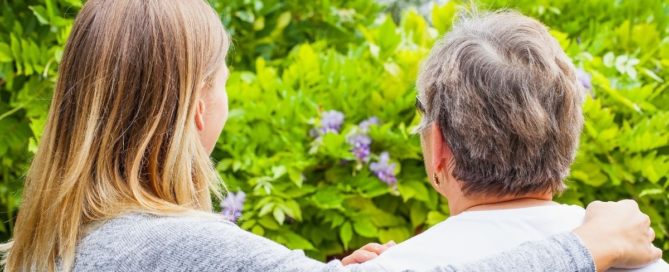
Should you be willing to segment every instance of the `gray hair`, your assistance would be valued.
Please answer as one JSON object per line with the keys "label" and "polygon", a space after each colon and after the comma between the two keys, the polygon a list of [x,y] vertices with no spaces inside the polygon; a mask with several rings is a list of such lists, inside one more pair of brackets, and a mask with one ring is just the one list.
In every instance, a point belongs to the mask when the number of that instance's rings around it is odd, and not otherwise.
{"label": "gray hair", "polygon": [[520,195],[545,192],[558,193],[564,189],[563,181],[567,176],[576,151],[583,122],[581,105],[584,91],[578,83],[573,65],[557,42],[540,22],[515,12],[504,11],[477,16],[468,16],[460,19],[453,28],[432,50],[431,54],[422,67],[417,84],[419,94],[418,103],[423,106],[424,115],[423,126],[430,122],[438,122],[445,140],[453,153],[452,175],[463,183],[464,194],[505,195]]}

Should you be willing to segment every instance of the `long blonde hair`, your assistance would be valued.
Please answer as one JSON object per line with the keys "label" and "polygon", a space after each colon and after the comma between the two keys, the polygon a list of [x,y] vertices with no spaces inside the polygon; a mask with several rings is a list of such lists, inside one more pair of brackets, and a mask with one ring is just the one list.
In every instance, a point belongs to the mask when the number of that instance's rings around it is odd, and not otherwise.
{"label": "long blonde hair", "polygon": [[76,18],[59,67],[59,78],[55,88],[48,118],[39,146],[26,178],[22,202],[14,230],[13,241],[5,245],[5,271],[39,271],[70,270],[74,262],[76,244],[87,224],[111,218],[128,211],[143,211],[158,214],[173,214],[191,211],[212,211],[211,193],[220,196],[220,181],[204,148],[200,143],[194,122],[197,100],[217,71],[224,63],[229,40],[218,16],[204,0],[88,0]]}

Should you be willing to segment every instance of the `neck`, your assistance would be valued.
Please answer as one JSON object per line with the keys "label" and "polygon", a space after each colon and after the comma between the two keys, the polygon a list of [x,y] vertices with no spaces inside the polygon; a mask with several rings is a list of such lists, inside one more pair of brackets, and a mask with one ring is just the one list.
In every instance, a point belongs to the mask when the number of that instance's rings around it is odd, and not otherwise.
{"label": "neck", "polygon": [[552,201],[552,193],[547,193],[531,194],[520,196],[505,196],[501,197],[495,196],[464,196],[462,193],[457,196],[448,197],[449,207],[451,216],[459,214],[465,211],[475,211],[490,210],[509,209],[520,208],[555,204]]}

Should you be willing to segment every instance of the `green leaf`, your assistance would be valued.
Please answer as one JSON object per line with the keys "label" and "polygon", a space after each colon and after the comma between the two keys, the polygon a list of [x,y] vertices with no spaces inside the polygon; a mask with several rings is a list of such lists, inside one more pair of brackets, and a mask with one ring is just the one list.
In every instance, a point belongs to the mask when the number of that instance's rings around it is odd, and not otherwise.
{"label": "green leaf", "polygon": [[426,222],[428,209],[426,208],[424,204],[417,201],[414,201],[412,205],[411,206],[410,215],[410,219],[413,227],[416,227]]}
{"label": "green leaf", "polygon": [[395,50],[401,41],[401,36],[397,32],[397,28],[395,24],[390,16],[386,16],[378,30],[378,41],[382,51],[383,52],[389,53]]}
{"label": "green leaf", "polygon": [[456,1],[449,1],[442,5],[435,5],[432,11],[431,17],[432,19],[432,23],[439,33],[443,33],[450,29],[452,24],[453,19],[456,12]]}
{"label": "green leaf", "polygon": [[405,227],[392,227],[394,228],[382,229],[379,232],[379,238],[381,243],[386,243],[390,241],[394,241],[398,243],[399,243],[411,237],[411,232]]}
{"label": "green leaf", "polygon": [[653,188],[651,189],[646,189],[641,191],[638,196],[640,198],[642,198],[646,196],[662,195],[664,192],[664,190],[659,188]]}
{"label": "green leaf", "polygon": [[281,225],[283,224],[285,219],[285,215],[283,210],[279,208],[275,208],[273,212],[273,215],[277,222]]}
{"label": "green leaf", "polygon": [[256,19],[253,25],[253,28],[255,31],[259,31],[265,28],[265,18],[266,17],[262,16],[257,18]]}
{"label": "green leaf", "polygon": [[447,216],[445,214],[435,211],[429,211],[427,215],[427,221],[430,226],[437,224],[445,220],[446,220]]}
{"label": "green leaf", "polygon": [[240,228],[245,229],[249,229],[255,225],[256,225],[256,220],[246,220],[241,224]]}
{"label": "green leaf", "polygon": [[335,188],[331,187],[320,188],[312,197],[312,202],[318,207],[322,209],[343,209],[342,204],[344,197],[341,193],[338,192]]}
{"label": "green leaf", "polygon": [[281,207],[286,214],[292,218],[298,221],[302,221],[302,215],[300,207],[298,203],[294,200],[287,200]]}
{"label": "green leaf", "polygon": [[278,17],[276,25],[276,30],[282,31],[290,23],[291,19],[291,12],[289,11],[285,11],[287,12],[284,12]]}
{"label": "green leaf", "polygon": [[349,242],[351,241],[353,234],[352,227],[350,223],[351,222],[345,222],[340,229],[340,237],[345,249],[348,249]]}
{"label": "green leaf", "polygon": [[239,19],[248,23],[252,23],[255,21],[255,17],[253,13],[252,12],[244,11],[239,11],[234,14],[239,18]]}
{"label": "green leaf", "polygon": [[398,182],[398,189],[405,202],[409,199],[414,198],[425,202],[429,202],[429,192],[424,183],[419,181],[409,181],[405,182]]}
{"label": "green leaf", "polygon": [[267,214],[271,211],[273,211],[273,209],[275,206],[275,204],[273,203],[266,203],[261,209],[258,214],[258,216],[263,216]]}
{"label": "green leaf", "polygon": [[377,236],[378,230],[376,226],[374,226],[369,218],[357,218],[353,223],[353,225],[355,232],[364,237],[367,237],[372,238]]}
{"label": "green leaf", "polygon": [[257,235],[262,236],[266,233],[265,232],[264,229],[260,226],[259,225],[255,225],[251,230],[251,232]]}
{"label": "green leaf", "polygon": [[307,240],[301,236],[293,232],[289,231],[286,231],[281,233],[279,237],[277,237],[277,240],[281,242],[291,249],[314,250],[314,246]]}
{"label": "green leaf", "polygon": [[304,176],[301,172],[291,168],[291,169],[288,170],[288,173],[290,180],[294,182],[297,186],[301,187],[304,181]]}
{"label": "green leaf", "polygon": [[1,42],[0,43],[0,62],[11,62],[12,60],[12,53],[10,48],[8,44]]}
{"label": "green leaf", "polygon": [[50,16],[47,13],[46,9],[42,6],[31,6],[30,8],[33,12],[33,13],[38,20],[40,24],[44,25],[48,25]]}
{"label": "green leaf", "polygon": [[272,217],[265,216],[263,217],[261,217],[258,221],[259,224],[268,229],[274,230],[278,230],[280,226],[279,225],[277,222],[277,220],[270,218]]}
{"label": "green leaf", "polygon": [[371,212],[371,219],[374,224],[375,225],[379,227],[389,227],[394,226],[403,225],[407,222],[406,221],[400,217],[396,216],[392,214],[379,209],[378,209]]}

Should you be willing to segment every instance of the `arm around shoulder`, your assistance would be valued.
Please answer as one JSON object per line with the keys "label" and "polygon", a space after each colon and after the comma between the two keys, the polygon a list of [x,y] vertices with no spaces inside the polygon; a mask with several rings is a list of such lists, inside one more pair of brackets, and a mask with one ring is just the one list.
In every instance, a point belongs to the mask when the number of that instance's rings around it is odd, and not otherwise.
{"label": "arm around shoulder", "polygon": [[435,268],[432,272],[453,272],[486,271],[560,271],[595,272],[595,264],[587,249],[576,235],[572,233],[564,233],[552,237],[546,240],[525,243],[513,250],[475,262],[462,265],[443,267],[445,268]]}

